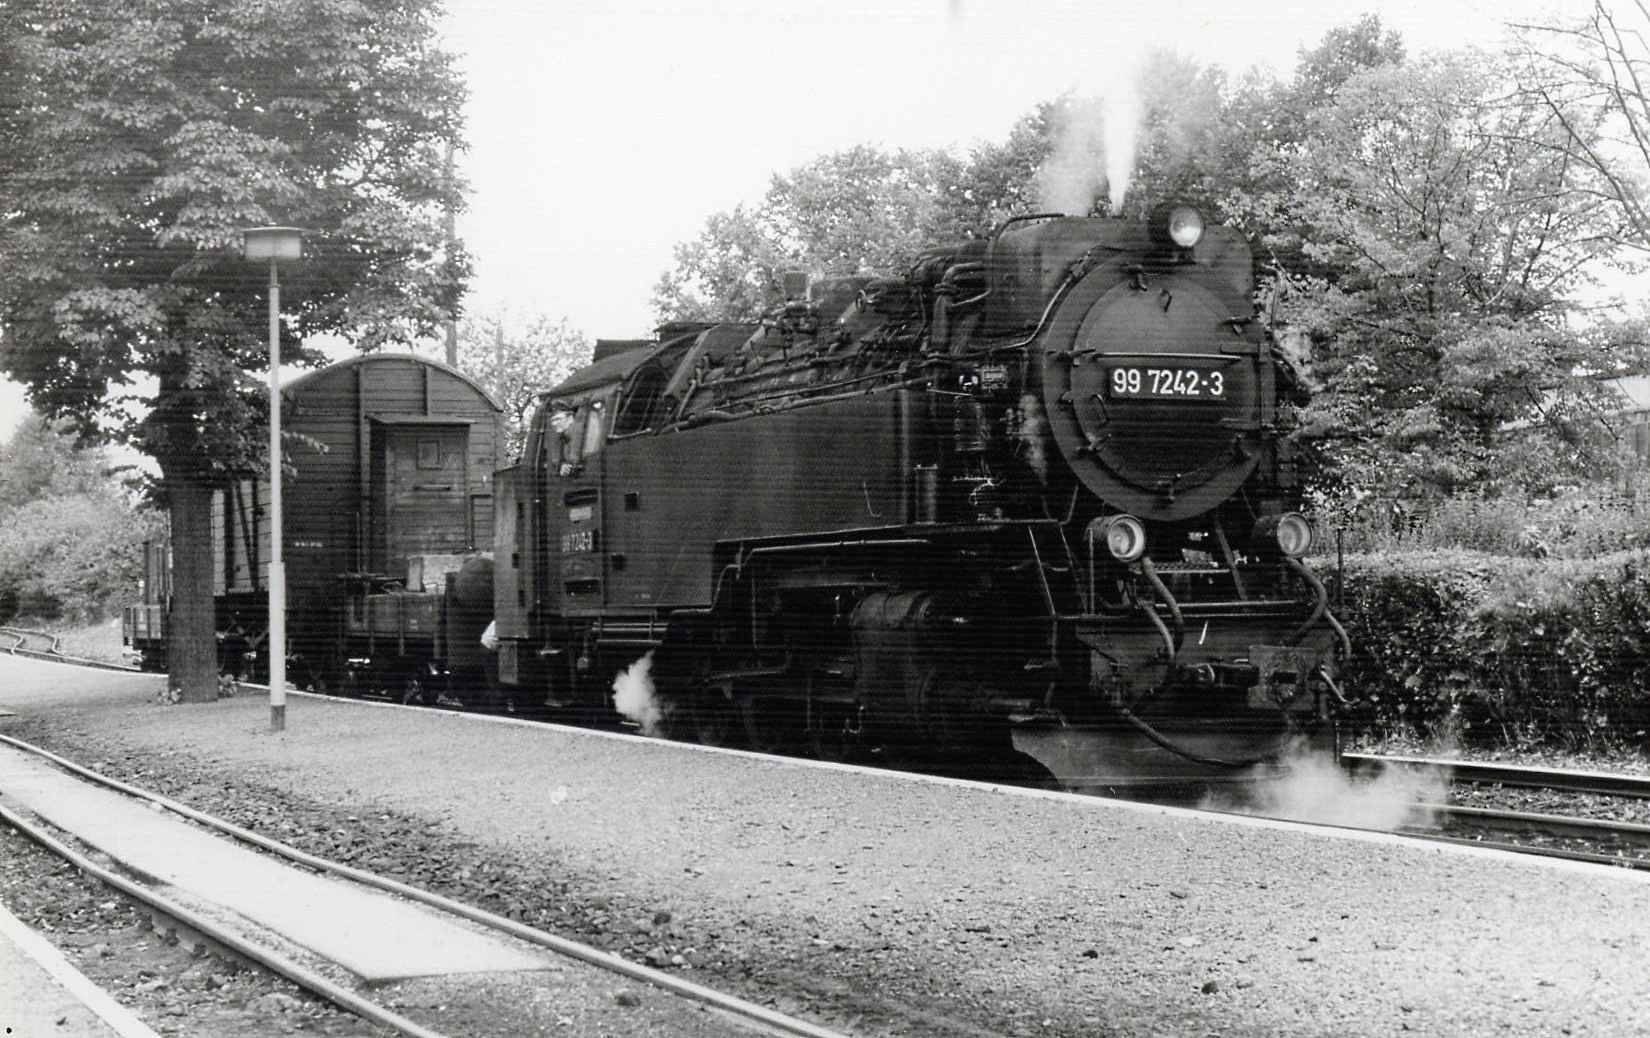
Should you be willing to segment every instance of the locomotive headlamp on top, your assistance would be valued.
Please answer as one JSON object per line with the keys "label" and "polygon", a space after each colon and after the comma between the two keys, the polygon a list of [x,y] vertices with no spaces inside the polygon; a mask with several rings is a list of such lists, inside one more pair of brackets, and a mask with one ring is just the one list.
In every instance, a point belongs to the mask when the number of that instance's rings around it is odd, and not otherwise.
{"label": "locomotive headlamp on top", "polygon": [[1089,542],[1091,546],[1095,540],[1104,540],[1107,549],[1119,562],[1130,563],[1140,558],[1146,548],[1146,534],[1142,522],[1133,516],[1125,514],[1118,514],[1095,520],[1089,527]]}
{"label": "locomotive headlamp on top", "polygon": [[1276,545],[1276,549],[1286,556],[1297,558],[1305,554],[1312,545],[1312,529],[1307,519],[1298,513],[1291,512],[1262,517],[1254,528],[1253,540],[1256,545]]}
{"label": "locomotive headlamp on top", "polygon": [[1159,239],[1165,240],[1182,249],[1190,249],[1197,245],[1204,232],[1204,221],[1199,211],[1191,206],[1175,206],[1158,212],[1153,222],[1153,230]]}

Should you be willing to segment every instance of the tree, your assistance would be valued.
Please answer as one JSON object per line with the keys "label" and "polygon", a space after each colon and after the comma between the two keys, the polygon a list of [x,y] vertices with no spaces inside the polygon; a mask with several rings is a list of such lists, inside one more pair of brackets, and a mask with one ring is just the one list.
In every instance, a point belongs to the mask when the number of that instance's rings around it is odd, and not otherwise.
{"label": "tree", "polygon": [[1650,255],[1650,10],[1642,1],[1616,7],[1596,0],[1588,16],[1575,22],[1519,26],[1526,47],[1522,88],[1548,111],[1562,131],[1558,139],[1532,142],[1540,146],[1562,148],[1568,157],[1592,170],[1600,177],[1599,195],[1620,221],[1616,233],[1619,243]]}
{"label": "tree", "polygon": [[105,614],[110,606],[132,593],[141,575],[141,543],[156,535],[162,524],[158,513],[138,506],[128,486],[118,479],[121,469],[112,465],[100,450],[78,447],[72,435],[31,414],[0,450],[0,621],[17,612],[45,618],[90,619]]}
{"label": "tree", "polygon": [[491,392],[505,411],[505,455],[517,458],[523,447],[534,407],[541,393],[565,379],[577,368],[590,362],[593,344],[564,317],[557,319],[539,313],[522,321],[502,312],[468,320],[460,327],[457,365]]}
{"label": "tree", "polygon": [[1406,49],[1397,31],[1385,29],[1378,15],[1366,14],[1353,23],[1333,28],[1326,32],[1315,48],[1299,48],[1294,79],[1281,93],[1280,99],[1296,127],[1303,128],[1309,113],[1334,103],[1342,86],[1356,75],[1379,67],[1400,65],[1406,60]]}
{"label": "tree", "polygon": [[461,250],[443,251],[443,216],[460,202],[457,185],[444,172],[444,148],[458,137],[463,92],[450,57],[436,46],[436,0],[283,0],[226,6],[209,0],[15,0],[0,7],[0,38],[5,40],[0,102],[0,321],[6,332],[0,366],[25,385],[37,411],[74,420],[84,435],[123,441],[154,457],[162,474],[157,494],[170,509],[175,563],[170,672],[180,698],[198,700],[215,696],[207,516],[212,484],[265,467],[259,430],[267,405],[258,380],[246,373],[266,366],[266,272],[238,259],[240,229],[282,223],[307,228],[306,260],[283,277],[283,361],[315,361],[297,346],[303,333],[336,332],[367,348],[430,334],[455,308],[469,265]]}
{"label": "tree", "polygon": [[760,205],[713,215],[697,239],[675,247],[675,265],[655,285],[654,306],[661,319],[749,320],[779,301],[780,277],[785,270],[799,269],[818,274],[886,273],[909,264],[925,246],[960,238],[976,228],[966,225],[963,162],[943,151],[900,151],[890,154],[862,145],[818,158],[783,175],[775,175]]}
{"label": "tree", "polygon": [[1323,390],[1307,409],[1303,435],[1320,443],[1343,483],[1363,492],[1430,495],[1544,482],[1566,467],[1574,473],[1604,459],[1589,453],[1584,435],[1537,438],[1539,451],[1507,434],[1509,427],[1575,428],[1598,376],[1625,370],[1567,324],[1575,292],[1611,254],[1610,217],[1596,206],[1597,174],[1554,145],[1566,130],[1551,110],[1508,95],[1509,71],[1501,62],[1463,51],[1376,68],[1342,82],[1332,103],[1312,113],[1301,142],[1269,149],[1276,182],[1294,186],[1272,197],[1278,208],[1253,215],[1278,254],[1303,256],[1311,266],[1279,274],[1277,318],[1311,336]]}
{"label": "tree", "polygon": [[1063,98],[1041,103],[1016,122],[1004,142],[984,142],[974,148],[969,158],[961,193],[964,210],[959,219],[974,228],[991,228],[1010,216],[1039,210],[1037,175],[1051,156],[1062,107],[1067,101]]}
{"label": "tree", "polygon": [[37,415],[28,413],[7,442],[0,445],[0,515],[40,498],[85,493],[110,483],[110,467],[99,452],[77,448],[73,436]]}

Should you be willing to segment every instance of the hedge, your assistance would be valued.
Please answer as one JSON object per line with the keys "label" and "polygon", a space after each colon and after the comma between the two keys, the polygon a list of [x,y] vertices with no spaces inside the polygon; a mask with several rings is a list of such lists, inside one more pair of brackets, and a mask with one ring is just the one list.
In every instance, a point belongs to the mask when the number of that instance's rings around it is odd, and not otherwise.
{"label": "hedge", "polygon": [[1643,741],[1650,724],[1650,551],[1639,550],[1580,560],[1538,560],[1459,551],[1351,556],[1346,559],[1340,613],[1355,647],[1342,683],[1377,729],[1436,737],[1584,745]]}

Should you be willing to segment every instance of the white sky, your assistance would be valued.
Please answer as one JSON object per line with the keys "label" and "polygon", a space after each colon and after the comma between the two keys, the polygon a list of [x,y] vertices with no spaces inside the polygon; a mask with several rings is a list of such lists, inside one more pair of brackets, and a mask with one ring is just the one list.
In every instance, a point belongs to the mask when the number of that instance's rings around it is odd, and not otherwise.
{"label": "white sky", "polygon": [[[650,331],[652,287],[671,261],[671,246],[696,235],[709,214],[761,196],[770,178],[821,154],[866,141],[886,147],[960,147],[1003,138],[1017,118],[1066,89],[1103,94],[1147,48],[1163,45],[1237,73],[1255,64],[1289,75],[1299,48],[1372,9],[1416,51],[1471,43],[1494,45],[1504,19],[1586,9],[1586,0],[1185,0],[1170,4],[1100,0],[647,0],[633,3],[593,0],[449,0],[448,37],[469,82],[468,151],[460,160],[473,192],[458,229],[477,259],[468,308],[564,316],[592,337],[637,337]],[[19,388],[0,381],[0,437],[9,435],[24,406]]]}

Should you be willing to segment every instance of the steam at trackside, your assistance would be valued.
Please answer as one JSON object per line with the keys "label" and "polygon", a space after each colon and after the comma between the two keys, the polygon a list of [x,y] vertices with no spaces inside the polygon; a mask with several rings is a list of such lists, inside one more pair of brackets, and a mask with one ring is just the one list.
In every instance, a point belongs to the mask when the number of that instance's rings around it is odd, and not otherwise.
{"label": "steam at trackside", "polygon": [[619,714],[637,723],[643,734],[651,736],[659,734],[663,711],[656,696],[651,674],[654,654],[650,651],[644,655],[615,677],[612,686],[614,707]]}
{"label": "steam at trackside", "polygon": [[1272,763],[1253,768],[1239,795],[1213,794],[1200,805],[1205,808],[1307,822],[1388,831],[1406,824],[1422,825],[1431,821],[1424,805],[1445,802],[1449,781],[1448,771],[1439,768],[1390,766],[1372,776],[1350,776],[1329,756],[1297,750]]}

